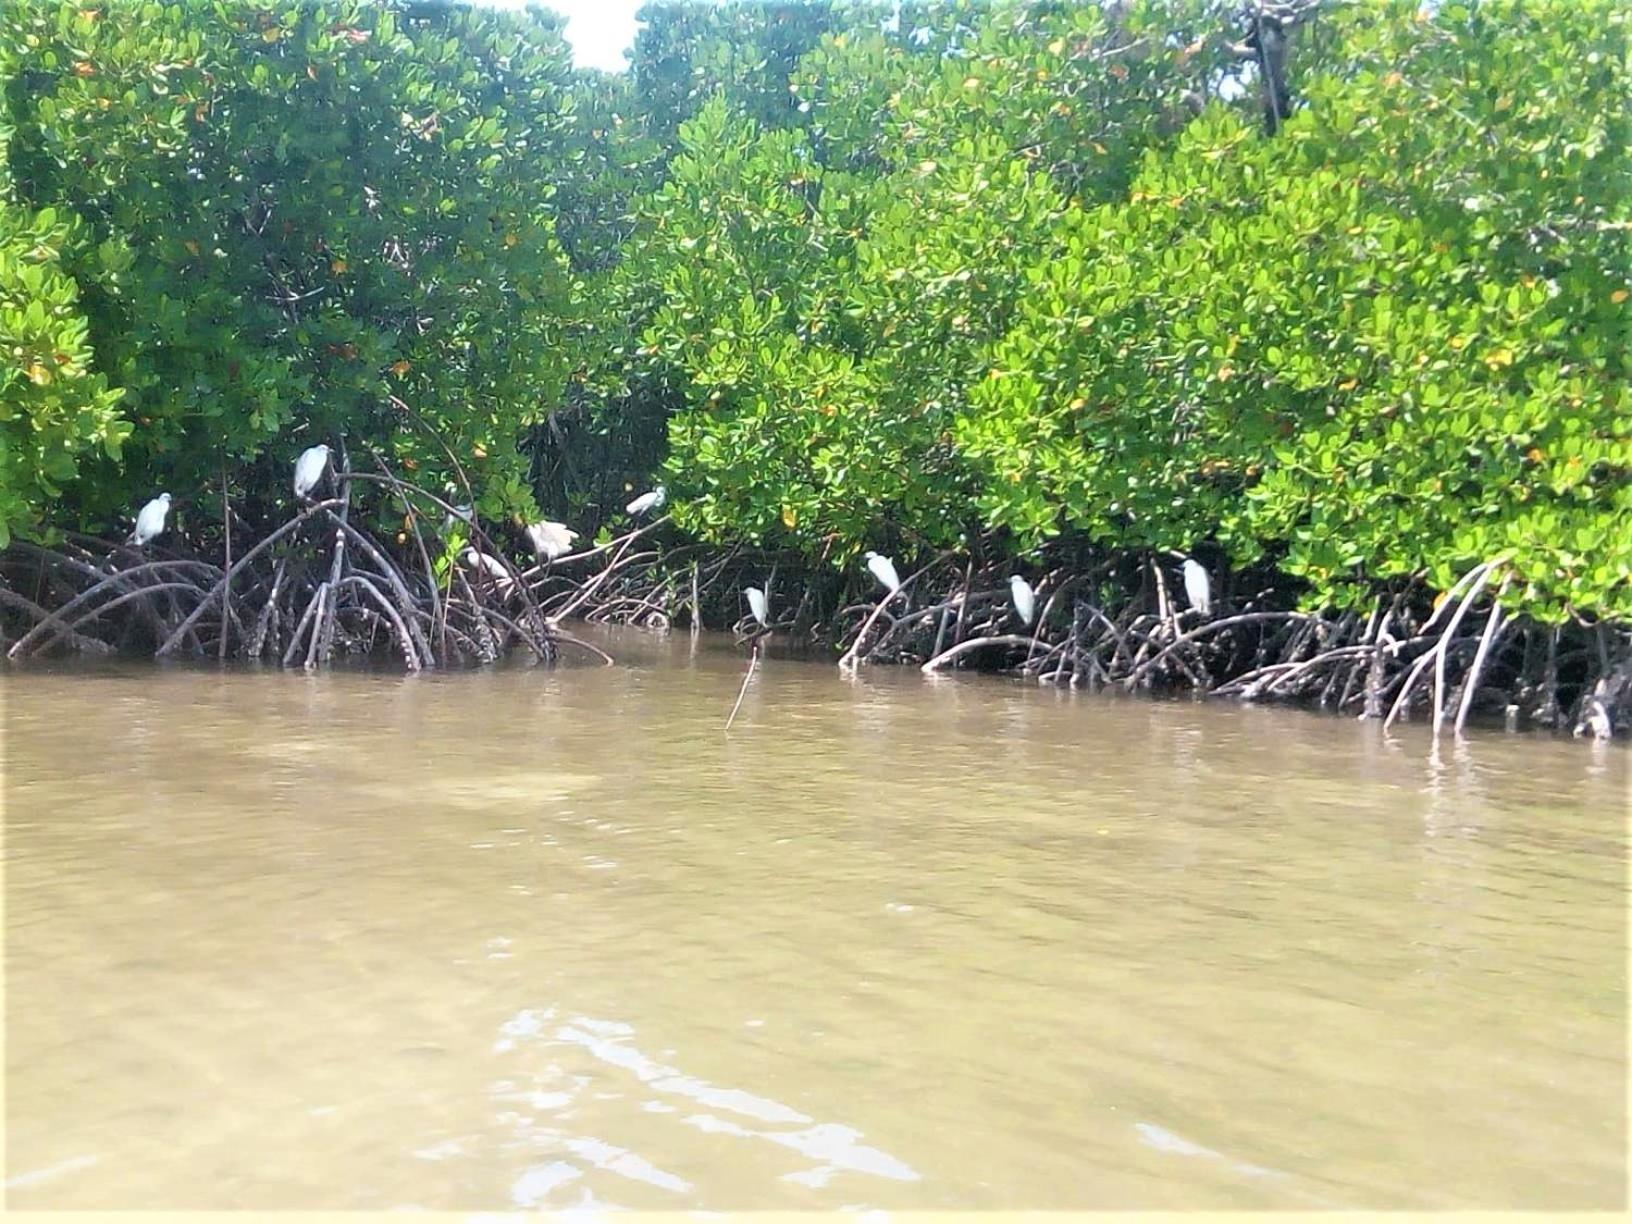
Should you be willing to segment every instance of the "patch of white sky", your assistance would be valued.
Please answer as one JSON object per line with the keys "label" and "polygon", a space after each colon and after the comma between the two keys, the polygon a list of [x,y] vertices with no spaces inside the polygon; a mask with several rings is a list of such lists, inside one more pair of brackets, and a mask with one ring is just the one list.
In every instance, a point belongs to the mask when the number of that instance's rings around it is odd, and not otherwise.
{"label": "patch of white sky", "polygon": [[628,66],[625,54],[633,45],[637,28],[636,13],[645,0],[476,0],[480,5],[504,9],[520,9],[537,6],[554,12],[567,19],[563,35],[572,48],[575,66],[614,72],[625,71]]}
{"label": "patch of white sky", "polygon": [[[646,0],[471,0],[476,4],[504,9],[519,9],[535,6],[553,11],[566,19],[564,35],[571,47],[576,67],[620,72],[628,69],[626,54],[633,46],[638,26],[636,15]],[[1220,82],[1219,94],[1227,100],[1245,92],[1245,81],[1232,76]],[[899,28],[900,2],[896,0],[891,13],[883,22],[883,28],[892,31]],[[1425,7],[1437,7],[1437,0],[1425,0]],[[914,35],[927,35],[929,31],[913,31]]]}
{"label": "patch of white sky", "polygon": [[[520,9],[535,5],[551,10],[566,18],[564,36],[572,48],[575,67],[617,72],[627,70],[628,64],[625,54],[633,45],[638,25],[636,13],[646,0],[472,0],[476,4],[505,9]],[[883,23],[883,29],[894,31],[899,25],[899,0],[894,1],[891,14]]]}

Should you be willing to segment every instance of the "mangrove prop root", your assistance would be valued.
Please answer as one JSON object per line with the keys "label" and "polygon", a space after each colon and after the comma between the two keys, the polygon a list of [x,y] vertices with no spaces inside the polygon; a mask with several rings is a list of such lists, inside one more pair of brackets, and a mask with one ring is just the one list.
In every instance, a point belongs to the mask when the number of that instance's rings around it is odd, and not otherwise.
{"label": "mangrove prop root", "polygon": [[920,670],[925,674],[932,674],[961,656],[976,650],[997,646],[1030,647],[1036,640],[1031,636],[1010,634],[968,639],[949,648],[922,664]]}
{"label": "mangrove prop root", "polygon": [[[1158,603],[1165,587],[1143,566],[1144,584],[1122,590],[1123,603],[1105,587],[1088,587],[1113,571],[1108,566],[1055,569],[1037,583],[1049,592],[1029,633],[1008,632],[1007,562],[985,566],[960,556],[952,573],[913,575],[912,598],[867,598],[867,577],[835,578],[825,570],[787,572],[792,563],[784,556],[781,602],[792,603],[792,583],[804,583],[792,631],[780,624],[776,634],[794,648],[834,649],[847,670],[865,662],[910,662],[933,673],[975,665],[1056,683],[1190,689],[1238,699],[1320,703],[1333,711],[1395,723],[1425,699],[1432,710],[1435,679],[1439,681],[1441,722],[1463,731],[1480,710],[1505,714],[1516,723],[1543,723],[1563,691],[1580,711],[1605,658],[1632,657],[1632,630],[1610,629],[1604,657],[1589,625],[1566,628],[1567,650],[1503,612],[1493,626],[1490,610],[1502,604],[1503,557],[1474,566],[1440,599],[1408,581],[1385,590],[1363,611],[1323,614],[1274,605],[1272,588],[1196,623],[1168,597],[1165,617]],[[556,573],[543,580],[541,600],[554,612],[577,599],[576,614],[598,622],[644,625],[689,619],[729,625],[739,619],[741,586],[762,584],[777,559],[748,552],[699,565],[701,595],[691,589],[692,555],[680,560],[660,549],[631,553],[591,592]],[[1616,688],[1610,694],[1619,710],[1618,730],[1632,723],[1632,693]],[[1082,597],[1090,589],[1105,591],[1107,607]]]}
{"label": "mangrove prop root", "polygon": [[[289,666],[323,667],[342,653],[368,653],[389,641],[411,672],[442,663],[495,661],[512,642],[543,659],[554,659],[554,633],[519,570],[505,561],[506,576],[475,589],[457,563],[437,569],[411,508],[414,502],[445,505],[441,499],[399,479],[377,458],[380,474],[350,473],[342,447],[335,495],[298,506],[275,528],[257,534],[231,504],[229,473],[222,472],[223,521],[216,525],[214,551],[223,565],[179,553],[199,541],[168,535],[142,551],[92,537],[70,536],[57,548],[20,540],[0,554],[0,628],[8,635],[8,657],[17,661],[54,648],[103,653],[143,643],[160,657],[182,650],[219,657],[273,655]],[[407,510],[415,541],[404,550],[382,544],[355,508],[353,481],[378,483]],[[471,538],[503,556],[478,525],[471,524]],[[327,531],[309,531],[314,522],[327,524]],[[35,587],[36,599],[20,591]]]}
{"label": "mangrove prop root", "polygon": [[[18,540],[0,556],[0,617],[15,660],[53,649],[105,652],[150,640],[161,655],[181,648],[283,658],[291,667],[390,644],[408,669],[494,661],[515,645],[550,660],[562,644],[611,662],[603,649],[561,632],[564,618],[654,628],[739,622],[742,586],[764,586],[788,610],[769,635],[797,649],[832,650],[847,670],[866,662],[913,663],[929,674],[977,666],[1054,684],[1190,690],[1241,699],[1318,703],[1336,712],[1381,719],[1386,730],[1426,706],[1434,728],[1460,736],[1480,711],[1503,716],[1510,725],[1558,726],[1600,738],[1632,727],[1632,626],[1578,623],[1542,627],[1510,612],[1505,602],[1513,579],[1501,555],[1470,568],[1439,598],[1411,579],[1395,582],[1362,611],[1323,614],[1282,605],[1271,585],[1207,618],[1178,608],[1163,576],[1145,557],[1076,558],[1031,576],[1041,599],[1034,624],[1017,633],[1001,553],[982,542],[970,553],[938,554],[892,593],[875,601],[869,575],[805,567],[787,554],[666,542],[662,518],[555,562],[484,576],[439,553],[436,533],[421,531],[419,508],[451,509],[443,499],[401,479],[373,454],[378,473],[339,473],[341,495],[302,507],[259,540],[234,511],[230,564],[180,554],[178,539],[143,552],[89,537],[71,537],[55,548]],[[413,537],[388,548],[349,507],[351,482],[374,484],[403,510]],[[507,554],[477,523],[467,537],[497,557]],[[317,518],[328,531],[304,531]]]}
{"label": "mangrove prop root", "polygon": [[1454,737],[1462,737],[1465,725],[1481,675],[1503,619],[1501,599],[1511,585],[1511,574],[1504,579],[1492,606],[1473,661],[1463,682],[1460,702],[1453,730]]}

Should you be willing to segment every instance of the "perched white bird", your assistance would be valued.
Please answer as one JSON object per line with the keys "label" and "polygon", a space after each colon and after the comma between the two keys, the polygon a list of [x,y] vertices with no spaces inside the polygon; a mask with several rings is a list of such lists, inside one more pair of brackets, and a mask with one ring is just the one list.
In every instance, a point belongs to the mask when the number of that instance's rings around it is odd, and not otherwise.
{"label": "perched white bird", "polygon": [[626,507],[626,512],[633,516],[639,516],[647,512],[661,508],[666,503],[666,489],[660,485],[654,489],[633,499]]}
{"label": "perched white bird", "polygon": [[1581,712],[1572,733],[1576,739],[1590,734],[1595,740],[1606,741],[1612,739],[1614,734],[1614,720],[1610,709],[1597,693],[1592,693],[1584,701]]}
{"label": "perched white bird", "polygon": [[304,500],[317,485],[322,478],[329,464],[331,449],[327,444],[320,444],[302,452],[295,465],[293,486],[296,497]]}
{"label": "perched white bird", "polygon": [[450,481],[445,483],[443,501],[451,505],[453,509],[445,514],[443,524],[443,534],[452,532],[456,523],[462,522],[468,525],[474,523],[474,513],[472,505],[455,503],[454,499],[458,492],[458,486]]}
{"label": "perched white bird", "polygon": [[145,505],[137,515],[134,529],[128,540],[138,547],[142,547],[151,540],[163,533],[172,498],[171,493],[165,492]]}
{"label": "perched white bird", "polygon": [[768,626],[768,606],[766,593],[761,589],[753,587],[746,587],[743,592],[747,598],[753,617],[763,626]]}
{"label": "perched white bird", "polygon": [[873,551],[868,551],[864,554],[867,567],[877,580],[893,594],[900,588],[901,582],[892,560]]}
{"label": "perched white bird", "polygon": [[1210,581],[1207,571],[1193,559],[1186,558],[1182,566],[1184,586],[1189,603],[1204,617],[1209,615],[1211,610],[1211,598]]}
{"label": "perched white bird", "polygon": [[1035,595],[1033,589],[1023,577],[1018,575],[1010,575],[1009,582],[1013,604],[1023,623],[1029,626],[1032,622],[1035,612]]}
{"label": "perched white bird", "polygon": [[461,556],[466,567],[485,575],[493,581],[496,589],[502,593],[508,591],[512,583],[509,571],[502,561],[497,558],[468,547]]}
{"label": "perched white bird", "polygon": [[552,562],[571,551],[573,541],[577,539],[580,534],[570,530],[565,524],[546,520],[526,526],[525,533],[538,559]]}

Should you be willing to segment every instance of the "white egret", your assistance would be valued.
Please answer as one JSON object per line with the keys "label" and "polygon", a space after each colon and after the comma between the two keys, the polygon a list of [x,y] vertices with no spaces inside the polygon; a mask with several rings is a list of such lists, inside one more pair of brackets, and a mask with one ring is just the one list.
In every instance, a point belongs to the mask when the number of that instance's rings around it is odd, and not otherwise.
{"label": "white egret", "polygon": [[552,562],[559,557],[568,554],[580,533],[570,530],[565,524],[546,520],[526,526],[525,532],[536,556],[541,560]]}
{"label": "white egret", "polygon": [[302,452],[295,465],[293,484],[295,494],[298,499],[305,499],[318,484],[329,466],[331,448],[325,444],[319,444]]}
{"label": "white egret", "polygon": [[129,538],[129,542],[140,548],[164,532],[166,520],[172,500],[171,494],[166,492],[145,504],[137,516],[133,532]]}
{"label": "white egret", "polygon": [[1009,582],[1013,604],[1023,623],[1029,626],[1035,614],[1035,594],[1033,589],[1021,575],[1010,575]]}
{"label": "white egret", "polygon": [[484,574],[493,581],[496,588],[500,593],[506,592],[512,584],[509,571],[501,560],[472,548],[467,548],[462,555],[465,566],[470,569]]}
{"label": "white egret", "polygon": [[1614,720],[1609,708],[1601,697],[1595,692],[1585,699],[1581,713],[1573,729],[1573,737],[1580,738],[1589,734],[1596,740],[1605,741],[1612,739],[1614,734]]}
{"label": "white egret", "polygon": [[639,516],[651,511],[659,509],[666,503],[666,490],[664,486],[660,485],[652,490],[637,497],[627,504],[626,511],[633,516]]}
{"label": "white egret", "polygon": [[474,512],[471,504],[454,504],[453,500],[459,490],[451,481],[444,485],[444,501],[452,505],[452,509],[444,517],[443,530],[444,534],[452,532],[456,523],[462,522],[468,525],[474,523]]}
{"label": "white egret", "polygon": [[1206,569],[1191,558],[1185,558],[1182,566],[1184,586],[1189,603],[1204,617],[1210,615],[1211,607],[1211,597],[1210,580]]}
{"label": "white egret", "polygon": [[901,582],[892,560],[873,551],[868,551],[864,554],[867,567],[877,580],[893,594],[900,589]]}
{"label": "white egret", "polygon": [[761,589],[753,587],[746,587],[743,592],[747,598],[753,617],[763,626],[768,627],[768,603],[766,593]]}

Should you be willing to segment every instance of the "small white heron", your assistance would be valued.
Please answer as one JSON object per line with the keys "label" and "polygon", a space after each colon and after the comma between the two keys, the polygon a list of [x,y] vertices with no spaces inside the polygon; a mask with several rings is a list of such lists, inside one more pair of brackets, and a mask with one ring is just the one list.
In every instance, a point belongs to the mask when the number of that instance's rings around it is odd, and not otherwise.
{"label": "small white heron", "polygon": [[129,542],[140,548],[164,532],[172,498],[170,493],[166,492],[146,503],[136,517],[134,529],[129,538]]}
{"label": "small white heron", "polygon": [[666,502],[666,490],[664,486],[660,485],[652,490],[637,497],[627,504],[626,511],[633,516],[639,516],[651,511],[659,510]]}
{"label": "small white heron", "polygon": [[452,506],[452,510],[444,514],[443,533],[447,534],[453,531],[456,523],[474,524],[474,508],[469,504],[458,504],[453,501],[458,491],[457,487],[452,481],[445,483],[443,500]]}
{"label": "small white heron", "polygon": [[765,591],[755,587],[745,587],[744,592],[754,618],[763,626],[768,627],[768,603]]}
{"label": "small white heron", "polygon": [[1009,579],[1012,600],[1016,611],[1025,625],[1031,625],[1035,613],[1035,593],[1029,583],[1020,575],[1011,575]]}
{"label": "small white heron", "polygon": [[870,550],[864,554],[867,567],[877,580],[893,594],[900,589],[901,583],[892,559]]}
{"label": "small white heron", "polygon": [[493,581],[496,589],[501,593],[507,592],[513,583],[509,571],[502,561],[497,558],[472,548],[465,548],[462,558],[466,567],[483,574]]}
{"label": "small white heron", "polygon": [[1183,579],[1187,598],[1192,607],[1204,617],[1210,615],[1211,607],[1211,594],[1210,581],[1207,571],[1194,559],[1186,558],[1182,564]]}
{"label": "small white heron", "polygon": [[302,452],[295,463],[293,486],[297,499],[305,499],[318,484],[329,466],[331,448],[325,444],[319,444]]}
{"label": "small white heron", "polygon": [[1604,741],[1612,739],[1614,734],[1614,720],[1610,710],[1603,699],[1595,693],[1588,695],[1584,702],[1580,715],[1573,729],[1573,737],[1580,738],[1590,734],[1595,740]]}
{"label": "small white heron", "polygon": [[550,562],[570,552],[574,541],[580,534],[571,530],[562,523],[544,520],[525,527],[525,532],[536,556],[541,560]]}

